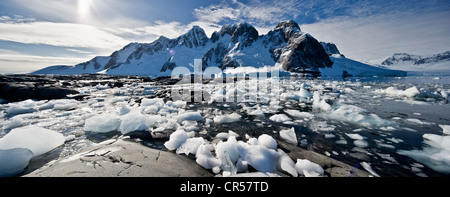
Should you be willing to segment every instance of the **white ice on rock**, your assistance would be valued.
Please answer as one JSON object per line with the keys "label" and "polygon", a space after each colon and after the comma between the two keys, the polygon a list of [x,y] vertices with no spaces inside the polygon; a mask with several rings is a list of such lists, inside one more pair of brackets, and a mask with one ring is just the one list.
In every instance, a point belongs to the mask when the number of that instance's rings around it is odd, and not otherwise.
{"label": "white ice on rock", "polygon": [[179,148],[182,144],[186,142],[186,141],[189,137],[188,136],[184,130],[180,129],[171,134],[169,138],[169,141],[165,142],[164,145],[167,149],[171,150],[175,150]]}
{"label": "white ice on rock", "polygon": [[281,130],[279,133],[281,138],[285,140],[286,142],[296,145],[298,144],[298,142],[294,127],[290,128],[292,129]]}
{"label": "white ice on rock", "polygon": [[269,149],[271,149],[276,150],[277,146],[277,143],[275,139],[271,136],[266,134],[263,134],[259,136],[258,139],[259,144]]}
{"label": "white ice on rock", "polygon": [[220,160],[213,156],[210,150],[203,144],[198,147],[196,154],[196,162],[204,168],[207,169],[212,169],[215,167],[219,167],[221,164],[221,160]]}
{"label": "white ice on rock", "polygon": [[294,177],[297,177],[298,175],[298,174],[294,166],[295,166],[295,162],[283,151],[280,149],[278,149],[279,157],[277,164],[277,168],[281,171],[283,171],[289,174]]}
{"label": "white ice on rock", "polygon": [[197,151],[200,146],[204,144],[204,139],[201,137],[193,137],[195,138],[190,138],[185,141],[176,151],[177,154],[183,154],[187,155],[191,154],[196,155]]}
{"label": "white ice on rock", "polygon": [[295,168],[299,174],[307,177],[312,176],[323,176],[324,171],[322,167],[321,166],[306,159],[297,159],[297,161],[295,165]]}

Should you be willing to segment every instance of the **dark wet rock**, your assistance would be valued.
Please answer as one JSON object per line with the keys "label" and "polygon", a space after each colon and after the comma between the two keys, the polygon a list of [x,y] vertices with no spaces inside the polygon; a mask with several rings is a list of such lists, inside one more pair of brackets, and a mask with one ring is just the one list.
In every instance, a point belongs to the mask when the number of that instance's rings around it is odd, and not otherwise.
{"label": "dark wet rock", "polygon": [[0,82],[0,94],[2,98],[12,102],[20,101],[30,99],[45,100],[66,98],[67,95],[72,94],[78,94],[78,92],[72,89],[53,84],[52,85],[46,84],[42,84],[38,82],[27,82],[23,83],[11,82]]}

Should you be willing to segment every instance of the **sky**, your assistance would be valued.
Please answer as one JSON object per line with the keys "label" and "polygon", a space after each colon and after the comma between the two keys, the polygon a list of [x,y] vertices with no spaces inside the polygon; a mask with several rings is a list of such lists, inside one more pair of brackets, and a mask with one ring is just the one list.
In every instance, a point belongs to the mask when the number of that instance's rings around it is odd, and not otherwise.
{"label": "sky", "polygon": [[185,33],[195,25],[202,27],[208,36],[220,29],[222,25],[246,22],[254,26],[262,36],[272,29],[281,21],[294,20],[299,24],[302,31],[309,33],[320,41],[335,43],[340,51],[347,57],[365,62],[378,63],[397,52],[403,52],[424,55],[444,52],[450,50],[450,0],[444,0],[286,0],[282,1],[262,0],[234,0],[228,1],[194,0],[21,0],[1,0],[0,5],[0,73],[26,73],[51,65],[73,65],[87,61],[96,56],[106,56],[132,42],[150,43],[162,35],[173,39]]}

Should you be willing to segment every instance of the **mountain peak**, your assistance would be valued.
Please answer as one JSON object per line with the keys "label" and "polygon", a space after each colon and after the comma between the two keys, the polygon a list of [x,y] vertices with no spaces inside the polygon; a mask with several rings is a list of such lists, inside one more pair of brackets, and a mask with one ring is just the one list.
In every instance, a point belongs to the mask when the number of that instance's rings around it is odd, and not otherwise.
{"label": "mountain peak", "polygon": [[276,25],[275,30],[282,29],[284,31],[301,31],[300,27],[299,27],[298,23],[294,22],[296,21],[290,20],[286,20],[288,21],[283,21],[277,24],[277,27]]}
{"label": "mountain peak", "polygon": [[232,42],[235,43],[240,42],[241,46],[242,47],[246,47],[250,45],[255,41],[258,39],[259,34],[255,27],[251,25],[248,23],[244,22],[237,25],[236,24],[232,25],[224,25],[219,32],[214,32],[211,37],[211,39],[213,43],[217,41],[220,37],[222,37],[226,35],[230,35],[232,38]]}

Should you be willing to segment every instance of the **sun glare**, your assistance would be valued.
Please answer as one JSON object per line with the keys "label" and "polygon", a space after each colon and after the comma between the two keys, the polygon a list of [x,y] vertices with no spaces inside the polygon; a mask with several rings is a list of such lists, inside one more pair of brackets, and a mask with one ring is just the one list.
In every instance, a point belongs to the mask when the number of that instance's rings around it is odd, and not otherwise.
{"label": "sun glare", "polygon": [[78,12],[80,17],[83,18],[87,17],[89,15],[91,7],[91,0],[78,0]]}

